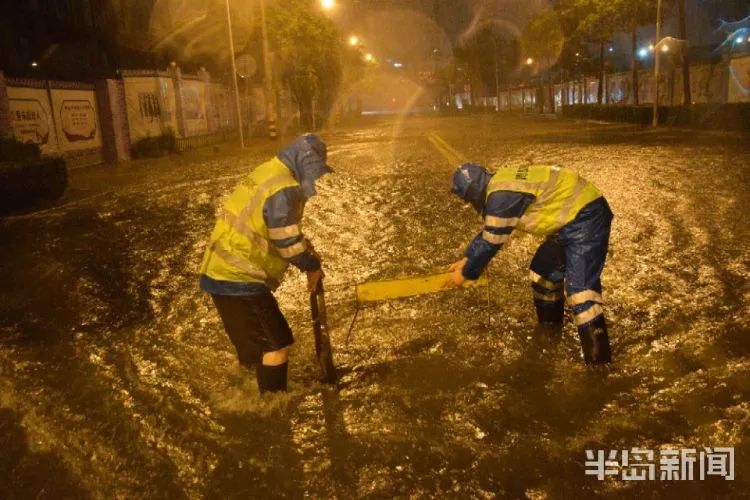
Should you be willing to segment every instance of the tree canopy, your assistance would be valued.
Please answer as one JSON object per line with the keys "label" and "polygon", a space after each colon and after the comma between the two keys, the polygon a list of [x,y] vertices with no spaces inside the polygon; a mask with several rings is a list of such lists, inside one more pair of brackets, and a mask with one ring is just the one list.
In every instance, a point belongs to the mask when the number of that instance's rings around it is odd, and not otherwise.
{"label": "tree canopy", "polygon": [[334,104],[342,79],[342,64],[345,48],[342,35],[330,19],[317,9],[312,0],[287,0],[269,5],[269,34],[271,48],[275,55],[282,79],[288,86],[299,106],[302,114],[303,126],[311,127],[313,107],[317,108],[316,113],[325,114]]}
{"label": "tree canopy", "polygon": [[524,28],[522,32],[521,38],[524,56],[530,57],[548,68],[556,62],[562,51],[565,41],[565,35],[557,12],[552,9],[544,9],[537,14]]}

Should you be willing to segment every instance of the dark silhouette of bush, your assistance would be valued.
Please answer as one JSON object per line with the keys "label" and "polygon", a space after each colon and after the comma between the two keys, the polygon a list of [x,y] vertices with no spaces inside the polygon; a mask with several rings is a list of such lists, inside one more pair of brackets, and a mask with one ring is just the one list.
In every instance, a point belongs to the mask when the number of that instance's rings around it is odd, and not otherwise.
{"label": "dark silhouette of bush", "polygon": [[67,167],[65,161],[61,158],[43,158],[29,161],[10,161],[0,162],[0,213],[6,213],[12,210],[26,208],[41,200],[50,201],[58,199],[62,196],[67,186]]}
{"label": "dark silhouette of bush", "polygon": [[21,161],[36,160],[40,159],[41,155],[40,148],[38,144],[20,142],[12,138],[8,138],[0,137],[0,161],[10,161],[19,160]]}
{"label": "dark silhouette of bush", "polygon": [[134,143],[131,147],[131,153],[134,158],[151,158],[163,156],[177,152],[177,142],[175,134],[171,129],[167,129],[165,132],[158,136],[141,138]]}
{"label": "dark silhouette of bush", "polygon": [[[697,103],[688,108],[681,106],[658,106],[659,124],[678,127],[723,130],[743,130],[750,131],[750,103],[733,103],[723,104]],[[588,104],[564,106],[562,111],[563,117],[633,123],[646,125],[652,123],[652,105],[607,105]]]}

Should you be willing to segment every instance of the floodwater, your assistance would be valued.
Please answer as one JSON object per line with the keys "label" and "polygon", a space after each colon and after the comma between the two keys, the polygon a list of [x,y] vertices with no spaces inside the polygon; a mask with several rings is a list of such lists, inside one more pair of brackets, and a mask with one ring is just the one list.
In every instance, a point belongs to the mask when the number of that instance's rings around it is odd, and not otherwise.
{"label": "floodwater", "polygon": [[[333,346],[343,380],[338,393],[317,383],[304,277],[292,270],[276,295],[295,332],[288,394],[259,398],[253,376],[240,368],[210,301],[197,288],[196,271],[220,200],[251,167],[271,155],[274,145],[263,144],[242,155],[233,150],[73,172],[70,193],[61,206],[0,221],[0,497],[184,498],[339,497],[579,498],[585,496],[630,497],[743,497],[750,491],[750,330],[748,144],[746,138],[544,119],[486,116],[380,120],[324,133],[337,174],[325,177],[307,208],[304,228],[324,258]],[[461,290],[362,307],[348,343],[344,342],[355,310],[353,284],[367,280],[427,273],[451,264],[482,225],[476,215],[448,192],[454,166],[426,136],[435,133],[464,158],[494,167],[536,160],[575,168],[603,190],[615,214],[610,253],[602,281],[615,361],[608,370],[589,370],[581,362],[575,328],[567,321],[562,334],[537,329],[526,270],[539,240],[518,234],[490,265],[490,289]],[[702,482],[598,480],[585,474],[585,450],[721,447],[735,447],[735,481],[714,477]]]}

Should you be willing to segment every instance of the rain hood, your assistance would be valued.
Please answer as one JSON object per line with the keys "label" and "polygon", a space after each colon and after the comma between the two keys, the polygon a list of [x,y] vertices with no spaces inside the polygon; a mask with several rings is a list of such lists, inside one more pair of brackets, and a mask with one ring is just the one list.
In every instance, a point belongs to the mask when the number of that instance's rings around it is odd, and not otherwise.
{"label": "rain hood", "polygon": [[492,176],[485,168],[479,165],[471,163],[465,163],[458,168],[454,174],[452,192],[473,206],[478,213],[482,213],[485,206],[487,188]]}
{"label": "rain hood", "polygon": [[296,180],[300,183],[304,195],[307,200],[316,194],[315,181],[323,175],[333,171],[326,163],[327,155],[326,145],[315,134],[307,134],[298,137],[279,153],[278,157],[292,172]]}

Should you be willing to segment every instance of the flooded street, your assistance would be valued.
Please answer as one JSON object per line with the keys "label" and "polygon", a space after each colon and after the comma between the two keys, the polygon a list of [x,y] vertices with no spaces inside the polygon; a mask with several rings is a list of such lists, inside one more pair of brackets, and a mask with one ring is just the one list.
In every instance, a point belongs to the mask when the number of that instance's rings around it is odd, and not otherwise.
{"label": "flooded street", "polygon": [[[343,379],[338,393],[318,384],[305,277],[292,269],[276,295],[297,337],[291,354],[289,394],[259,397],[253,374],[242,371],[210,299],[197,288],[197,270],[221,200],[251,167],[268,158],[280,144],[260,143],[241,156],[235,149],[71,173],[71,190],[60,206],[0,220],[0,498],[91,498],[432,497],[490,498],[677,497],[746,497],[750,487],[750,213],[750,143],[737,137],[546,119],[478,115],[384,119],[321,134],[331,150],[329,161],[338,172],[321,179],[317,196],[307,205],[303,228],[323,257],[334,354]],[[540,240],[517,233],[490,265],[490,294],[479,288],[363,306],[347,343],[347,331],[355,313],[354,284],[369,280],[430,273],[454,262],[482,225],[477,215],[449,192],[456,163],[442,141],[465,159],[494,168],[533,161],[571,167],[602,189],[615,215],[603,286],[615,362],[604,373],[584,367],[574,325],[567,319],[562,338],[537,328],[527,268]],[[735,481],[713,476],[701,482],[599,480],[585,473],[585,450],[725,447],[735,447]]]}

